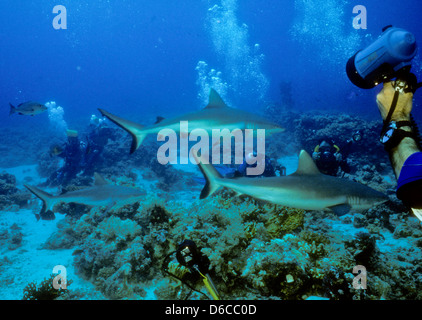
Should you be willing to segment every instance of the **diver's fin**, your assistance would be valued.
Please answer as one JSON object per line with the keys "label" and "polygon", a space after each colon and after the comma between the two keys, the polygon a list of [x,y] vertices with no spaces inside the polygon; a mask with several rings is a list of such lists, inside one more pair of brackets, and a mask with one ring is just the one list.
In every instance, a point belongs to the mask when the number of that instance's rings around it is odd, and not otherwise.
{"label": "diver's fin", "polygon": [[98,109],[102,115],[106,117],[111,121],[125,130],[132,136],[132,142],[131,146],[130,153],[132,153],[138,149],[147,135],[144,131],[144,126],[129,120],[127,120],[112,114],[102,109]]}
{"label": "diver's fin", "polygon": [[34,186],[26,185],[24,185],[27,189],[40,199],[42,200],[43,204],[42,208],[39,214],[42,219],[45,220],[54,220],[55,217],[53,212],[52,211],[53,207],[55,204],[55,197],[49,193],[46,192]]}
{"label": "diver's fin", "polygon": [[211,195],[219,188],[218,179],[222,179],[223,178],[221,174],[214,168],[212,164],[203,163],[202,159],[198,156],[197,152],[198,151],[193,148],[192,148],[191,152],[196,161],[197,164],[200,170],[204,176],[206,180],[206,183],[200,195],[200,199],[203,199]]}
{"label": "diver's fin", "polygon": [[103,177],[103,176],[96,172],[94,172],[94,185],[96,186],[107,185],[108,183]]}
{"label": "diver's fin", "polygon": [[301,150],[299,157],[298,167],[295,173],[293,174],[300,175],[305,175],[320,174],[320,172],[312,158],[305,150]]}
{"label": "diver's fin", "polygon": [[338,205],[337,205],[329,207],[337,216],[342,216],[346,214],[350,211],[351,207],[349,204],[340,204]]}
{"label": "diver's fin", "polygon": [[17,112],[16,108],[10,103],[9,102],[10,108],[9,116]]}
{"label": "diver's fin", "polygon": [[204,108],[223,108],[228,107],[217,92],[213,89],[211,87],[209,97],[209,104]]}
{"label": "diver's fin", "polygon": [[415,216],[422,222],[422,209],[411,208],[412,211]]}

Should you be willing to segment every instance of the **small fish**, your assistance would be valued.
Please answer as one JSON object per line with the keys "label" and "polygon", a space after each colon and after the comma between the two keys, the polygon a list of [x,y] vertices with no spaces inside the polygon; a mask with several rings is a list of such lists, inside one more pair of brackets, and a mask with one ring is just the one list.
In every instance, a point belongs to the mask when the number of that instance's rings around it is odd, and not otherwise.
{"label": "small fish", "polygon": [[10,103],[9,102],[10,108],[9,116],[15,113],[17,113],[21,115],[28,115],[33,116],[41,113],[47,110],[47,107],[44,105],[36,102],[30,101],[17,105],[19,106],[15,107]]}
{"label": "small fish", "polygon": [[50,157],[56,156],[60,155],[64,151],[62,146],[57,144],[56,145],[52,145],[50,148],[49,155],[50,153]]}

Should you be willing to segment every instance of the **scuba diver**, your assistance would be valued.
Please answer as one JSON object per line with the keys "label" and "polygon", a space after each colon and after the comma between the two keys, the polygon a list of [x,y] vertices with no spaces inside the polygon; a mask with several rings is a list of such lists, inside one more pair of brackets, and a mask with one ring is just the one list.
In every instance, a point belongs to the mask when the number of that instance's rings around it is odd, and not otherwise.
{"label": "scuba diver", "polygon": [[78,132],[74,130],[67,130],[68,142],[62,147],[55,145],[50,148],[50,156],[55,155],[64,159],[64,165],[50,176],[45,185],[66,185],[71,182],[72,179],[76,178],[79,173],[88,176],[92,176],[97,169],[98,171],[98,166],[101,161],[101,154],[111,135],[111,129],[106,125],[105,120],[92,115],[88,129],[88,133],[84,142],[78,138]]}
{"label": "scuba diver", "polygon": [[360,132],[361,131],[357,131],[352,138],[348,140],[343,152],[340,152],[340,148],[336,145],[334,141],[328,138],[322,139],[319,143],[313,150],[312,157],[316,164],[319,170],[326,175],[337,176],[340,168],[340,170],[345,173],[350,173],[350,168],[347,162],[347,158],[349,154],[352,143],[360,140],[362,136]]}
{"label": "scuba diver", "polygon": [[65,185],[69,183],[73,179],[74,179],[81,170],[81,166],[86,148],[86,144],[79,140],[78,136],[78,132],[74,130],[67,130],[66,132],[68,139],[67,143],[65,145],[57,155],[65,160],[63,166],[51,175],[46,182],[46,185],[54,186],[61,185]]}
{"label": "scuba diver", "polygon": [[[189,298],[193,291],[205,296],[208,297],[205,293],[194,288],[195,284],[201,279],[208,292],[214,300],[220,300],[220,295],[213,283],[209,274],[209,270],[210,262],[207,256],[203,255],[201,251],[192,240],[185,240],[180,243],[176,251],[169,253],[164,260],[162,266],[162,272],[175,278],[190,289],[190,291],[184,299],[185,300]],[[173,258],[173,262],[169,260]]]}
{"label": "scuba diver", "polygon": [[106,144],[107,144],[109,138],[111,138],[111,131],[112,129],[108,127],[106,121],[105,123],[105,118],[99,118],[93,114],[90,120],[90,124],[88,128],[88,133],[86,139],[86,150],[84,158],[83,166],[84,168],[83,173],[86,175],[93,175],[95,170],[98,165],[102,160],[102,153]]}
{"label": "scuba diver", "polygon": [[[383,87],[376,99],[379,111],[383,121],[383,125],[380,136],[380,140],[389,156],[391,164],[397,179],[397,186],[396,195],[406,206],[410,207],[417,218],[422,221],[422,154],[421,140],[417,125],[411,114],[413,103],[413,96],[417,89],[422,87],[422,83],[417,81],[417,77],[410,72],[412,59],[416,56],[417,48],[416,40],[413,34],[401,28],[388,26],[383,29],[381,36],[366,48],[358,51],[347,62],[346,71],[350,81],[359,88],[370,89],[383,82]],[[374,60],[373,56],[380,57]]]}

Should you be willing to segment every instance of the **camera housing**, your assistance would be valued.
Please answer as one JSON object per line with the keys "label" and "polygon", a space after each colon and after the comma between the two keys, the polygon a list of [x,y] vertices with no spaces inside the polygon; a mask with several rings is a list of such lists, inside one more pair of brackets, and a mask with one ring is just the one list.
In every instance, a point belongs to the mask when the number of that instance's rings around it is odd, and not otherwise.
{"label": "camera housing", "polygon": [[390,26],[383,28],[383,32],[377,40],[364,49],[357,52],[349,59],[346,65],[346,72],[350,81],[359,88],[370,89],[383,82],[389,81],[396,77],[398,71],[406,67],[410,69],[410,62],[415,57],[417,50],[416,40],[413,34],[403,29]]}

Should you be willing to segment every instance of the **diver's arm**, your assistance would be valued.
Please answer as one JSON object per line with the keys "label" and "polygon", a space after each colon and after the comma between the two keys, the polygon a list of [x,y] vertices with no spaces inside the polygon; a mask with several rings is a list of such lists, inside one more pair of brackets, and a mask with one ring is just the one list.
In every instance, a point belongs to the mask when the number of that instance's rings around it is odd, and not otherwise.
{"label": "diver's arm", "polygon": [[[392,149],[389,153],[390,160],[392,164],[396,177],[398,178],[402,169],[403,165],[410,155],[421,151],[418,148],[416,143],[413,138],[405,137],[400,143],[397,147]],[[403,130],[410,131],[405,129],[403,126]]]}
{"label": "diver's arm", "polygon": [[[397,178],[399,177],[403,165],[408,157],[413,154],[421,151],[413,137],[405,137],[397,146],[388,151],[389,153],[390,160]],[[413,105],[413,93],[409,92],[407,93],[400,93],[394,113],[392,114],[391,121],[410,121],[410,115]],[[379,110],[383,120],[385,120],[389,112],[395,91],[393,87],[393,82],[388,82],[384,84],[382,91],[377,96],[377,102]],[[412,128],[408,126],[404,126],[400,129],[411,132]]]}

